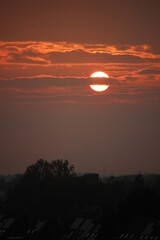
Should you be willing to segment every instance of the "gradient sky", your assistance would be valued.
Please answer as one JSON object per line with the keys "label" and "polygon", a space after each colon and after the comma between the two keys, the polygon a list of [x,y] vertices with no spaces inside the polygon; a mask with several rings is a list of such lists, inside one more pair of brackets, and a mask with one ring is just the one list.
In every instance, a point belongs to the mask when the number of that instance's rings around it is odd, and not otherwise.
{"label": "gradient sky", "polygon": [[[138,171],[160,173],[160,26],[160,0],[154,0],[29,0],[0,0],[0,7],[0,174],[23,172],[27,166],[40,158],[49,160],[61,158],[66,159],[73,163],[77,172],[98,172],[104,175],[137,173]],[[89,86],[91,82],[90,75],[96,71],[104,71],[110,76],[107,82],[110,86],[107,91],[100,93],[94,92]]]}

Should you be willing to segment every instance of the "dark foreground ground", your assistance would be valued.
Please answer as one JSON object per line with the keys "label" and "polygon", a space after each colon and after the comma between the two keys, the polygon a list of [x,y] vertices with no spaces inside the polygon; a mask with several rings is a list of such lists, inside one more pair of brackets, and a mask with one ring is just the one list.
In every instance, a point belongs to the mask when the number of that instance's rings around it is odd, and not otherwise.
{"label": "dark foreground ground", "polygon": [[36,164],[29,166],[23,175],[17,175],[13,177],[0,177],[0,239],[33,239],[37,240],[46,239],[46,240],[53,239],[77,240],[108,239],[130,240],[134,239],[145,240],[156,240],[160,239],[160,175],[144,175],[140,174],[129,176],[114,177],[114,176],[99,179],[98,174],[89,174],[81,176],[77,176],[68,162],[53,162],[52,166],[47,162],[43,160],[39,160]]}

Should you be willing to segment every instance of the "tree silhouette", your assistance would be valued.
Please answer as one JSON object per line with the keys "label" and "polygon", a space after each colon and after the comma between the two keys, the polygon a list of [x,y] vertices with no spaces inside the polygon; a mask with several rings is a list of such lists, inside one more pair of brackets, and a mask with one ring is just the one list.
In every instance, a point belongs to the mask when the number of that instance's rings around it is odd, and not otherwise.
{"label": "tree silhouette", "polygon": [[67,205],[70,200],[70,191],[75,174],[74,171],[74,165],[70,164],[68,160],[55,160],[48,162],[47,160],[39,159],[37,162],[27,167],[26,171],[20,180],[17,184],[15,184],[14,188],[10,189],[7,202],[8,206],[17,212],[25,212],[29,214],[34,213],[44,213],[48,214],[52,212],[59,214],[65,208],[67,208]]}
{"label": "tree silhouette", "polygon": [[40,159],[36,162],[36,163],[29,166],[28,166],[24,175],[26,177],[32,177],[40,179],[43,179],[47,177],[64,176],[71,176],[75,175],[74,169],[74,165],[69,163],[69,162],[70,161],[61,159],[56,160],[52,160],[51,163],[46,160]]}
{"label": "tree silhouette", "polygon": [[74,167],[73,163],[72,165],[70,165],[68,160],[58,160],[60,159],[53,161],[52,160],[51,165],[52,173],[56,176],[71,176],[75,175],[74,171]]}
{"label": "tree silhouette", "polygon": [[27,168],[25,172],[24,177],[31,177],[31,178],[33,177],[39,179],[43,179],[48,176],[51,175],[52,175],[51,166],[49,165],[51,165],[48,161],[41,159],[39,159],[36,163],[29,166]]}

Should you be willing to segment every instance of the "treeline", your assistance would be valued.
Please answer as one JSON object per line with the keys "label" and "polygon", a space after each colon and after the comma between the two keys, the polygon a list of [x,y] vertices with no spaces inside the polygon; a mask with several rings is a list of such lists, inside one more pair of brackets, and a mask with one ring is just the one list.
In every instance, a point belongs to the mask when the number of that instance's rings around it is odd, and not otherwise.
{"label": "treeline", "polygon": [[115,222],[123,228],[133,217],[147,217],[160,218],[160,175],[146,175],[138,174],[134,176],[123,176],[119,177],[111,176],[98,181],[88,178],[77,176],[73,165],[67,160],[56,160],[51,162],[41,159],[34,164],[28,166],[24,174],[16,176],[6,182],[4,177],[0,177],[0,192],[6,195],[0,197],[0,212],[5,214],[22,215],[28,216],[37,215],[51,215],[58,219],[71,222],[73,219],[81,214],[81,209],[89,205],[94,205],[99,206],[103,210],[105,221],[111,222]]}

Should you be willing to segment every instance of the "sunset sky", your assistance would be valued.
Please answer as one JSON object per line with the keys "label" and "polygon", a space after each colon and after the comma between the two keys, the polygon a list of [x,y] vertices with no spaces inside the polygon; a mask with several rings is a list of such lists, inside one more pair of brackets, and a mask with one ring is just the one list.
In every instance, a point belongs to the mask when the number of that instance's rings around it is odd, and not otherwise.
{"label": "sunset sky", "polygon": [[[74,164],[76,172],[97,172],[103,175],[136,173],[140,171],[154,173],[160,173],[160,0],[28,0],[0,0],[0,7],[0,174],[10,174],[23,172],[29,164],[36,162],[40,158],[54,160],[59,158],[67,159]],[[99,93],[94,91],[90,88],[91,80],[90,75],[97,71],[103,71],[109,75],[107,82],[109,87],[106,91]]]}

